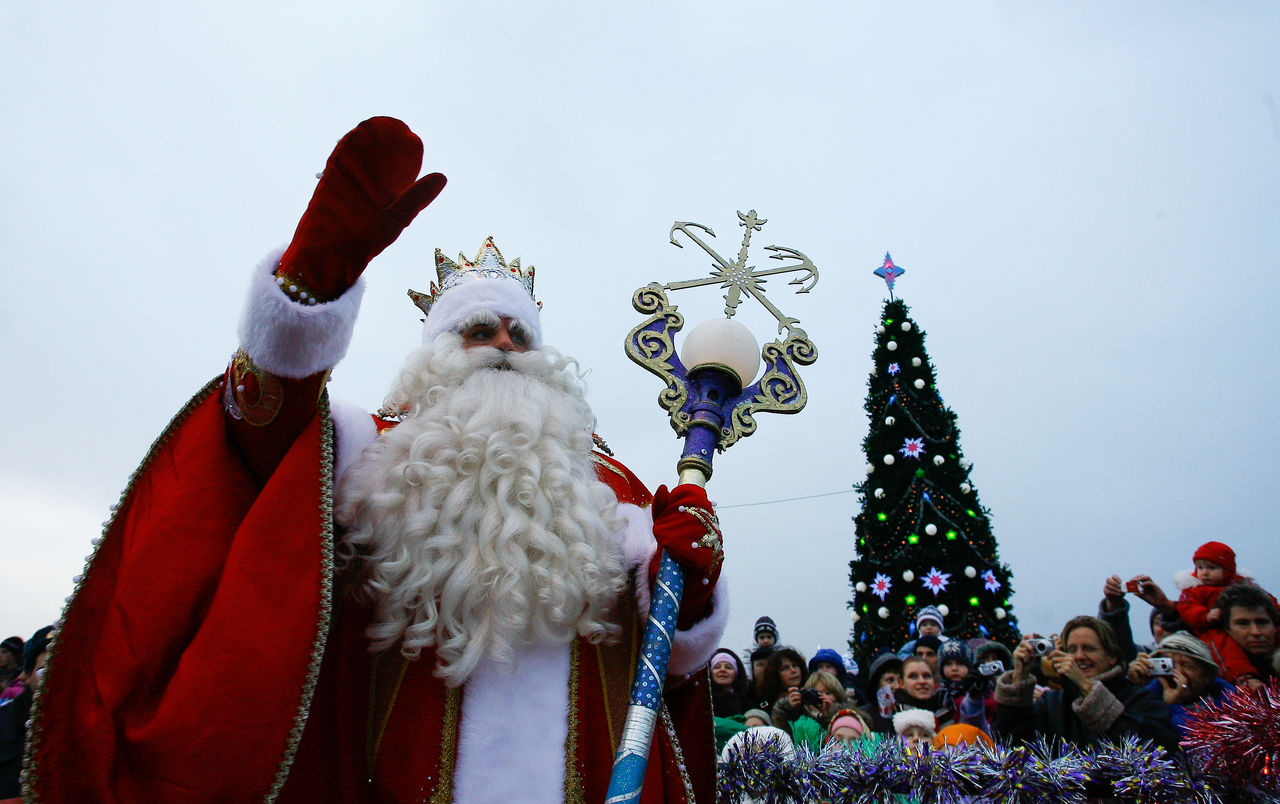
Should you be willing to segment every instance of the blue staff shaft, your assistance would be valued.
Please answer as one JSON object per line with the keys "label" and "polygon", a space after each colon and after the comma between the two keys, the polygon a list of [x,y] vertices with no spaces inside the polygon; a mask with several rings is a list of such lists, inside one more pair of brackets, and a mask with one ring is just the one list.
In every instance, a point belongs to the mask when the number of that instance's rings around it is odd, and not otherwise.
{"label": "blue staff shaft", "polygon": [[[623,730],[606,797],[606,804],[622,804],[639,800],[655,728],[658,718],[684,582],[683,570],[664,550],[651,596],[651,601]],[[680,482],[705,485],[707,475],[697,468],[680,471]]]}

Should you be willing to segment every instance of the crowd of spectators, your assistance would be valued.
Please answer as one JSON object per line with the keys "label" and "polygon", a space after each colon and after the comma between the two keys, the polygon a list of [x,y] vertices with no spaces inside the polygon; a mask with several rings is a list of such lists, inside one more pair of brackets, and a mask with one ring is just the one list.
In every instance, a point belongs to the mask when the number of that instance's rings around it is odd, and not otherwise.
{"label": "crowd of spectators", "polygon": [[18,801],[20,794],[20,780],[28,722],[34,695],[41,682],[52,627],[44,627],[35,632],[29,640],[16,636],[7,637],[0,645],[0,804]]}
{"label": "crowd of spectators", "polygon": [[[1274,597],[1236,569],[1234,552],[1224,544],[1211,541],[1194,552],[1195,570],[1176,577],[1181,593],[1174,601],[1146,574],[1125,581],[1115,574],[1106,579],[1096,615],[1075,616],[1054,635],[1027,634],[1014,649],[989,640],[948,638],[941,613],[931,605],[918,611],[912,640],[901,646],[886,645],[864,668],[852,667],[836,650],[820,649],[808,661],[798,650],[780,643],[777,624],[767,616],[757,620],[753,644],[742,654],[724,647],[716,651],[709,664],[717,738],[721,746],[746,729],[765,729],[818,751],[829,743],[899,738],[912,743],[927,739],[937,746],[973,741],[1015,743],[1043,735],[1084,746],[1101,739],[1134,735],[1176,751],[1190,712],[1205,703],[1218,701],[1234,687],[1256,688],[1280,676],[1280,651],[1276,650],[1280,610]],[[14,635],[0,643],[0,804],[17,797],[25,736],[33,697],[40,684],[51,628],[46,626],[26,640]],[[1136,645],[1131,629],[1129,595],[1150,604],[1151,645]]]}
{"label": "crowd of spectators", "polygon": [[[1055,635],[1028,634],[1013,648],[987,640],[948,638],[941,613],[931,605],[918,611],[912,639],[902,645],[886,645],[862,668],[847,664],[834,650],[822,649],[808,662],[797,649],[780,644],[777,623],[765,616],[756,623],[755,641],[745,653],[752,668],[749,683],[741,683],[744,663],[736,662],[736,688],[744,689],[735,708],[716,705],[717,735],[722,744],[747,728],[768,726],[788,735],[794,742],[818,749],[835,739],[844,742],[895,737],[911,742],[928,738],[936,746],[976,740],[1015,744],[1045,735],[1084,747],[1101,739],[1136,736],[1176,752],[1189,716],[1198,706],[1218,701],[1235,687],[1257,688],[1280,675],[1277,635],[1280,613],[1275,598],[1237,570],[1234,552],[1225,544],[1211,541],[1194,551],[1194,569],[1174,577],[1180,593],[1172,600],[1147,574],[1125,581],[1115,575],[1105,579],[1098,614],[1072,617]],[[1136,645],[1130,625],[1130,596],[1150,604],[1151,645]],[[734,659],[734,651],[723,649],[716,656]]]}

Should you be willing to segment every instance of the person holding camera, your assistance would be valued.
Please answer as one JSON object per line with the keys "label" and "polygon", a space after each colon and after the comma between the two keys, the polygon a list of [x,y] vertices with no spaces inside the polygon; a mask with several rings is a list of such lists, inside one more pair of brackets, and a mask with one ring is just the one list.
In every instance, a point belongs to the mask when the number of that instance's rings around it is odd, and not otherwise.
{"label": "person holding camera", "polygon": [[[1160,697],[1126,679],[1122,653],[1111,627],[1094,617],[1078,616],[1065,623],[1057,643],[1034,634],[1024,638],[1013,653],[1014,668],[996,681],[997,731],[1009,740],[1020,743],[1039,735],[1057,737],[1082,747],[1102,738],[1119,738],[1130,734],[1153,741],[1171,751],[1178,747],[1178,736],[1170,721],[1168,709]],[[1062,680],[1062,687],[1033,699],[1035,680],[1030,669],[1044,657]]]}
{"label": "person holding camera", "polygon": [[1103,598],[1099,605],[1098,618],[1110,626],[1115,633],[1125,661],[1132,661],[1139,650],[1130,625],[1130,606],[1124,595],[1131,594],[1152,606],[1149,618],[1151,632],[1157,645],[1168,633],[1186,629],[1187,625],[1179,618],[1175,605],[1149,576],[1140,573],[1125,583],[1119,575],[1112,574],[1104,583]]}
{"label": "person holding camera", "polygon": [[1180,737],[1185,735],[1185,724],[1190,710],[1202,704],[1216,703],[1234,687],[1218,674],[1218,668],[1208,645],[1187,632],[1176,632],[1165,637],[1151,654],[1141,653],[1130,663],[1127,676],[1132,683],[1144,685],[1149,692],[1161,697],[1169,710],[1170,718]]}
{"label": "person holding camera", "polygon": [[773,724],[789,733],[797,744],[803,744],[819,752],[825,743],[826,733],[833,716],[838,712],[849,707],[843,686],[834,675],[825,671],[816,671],[808,677],[801,688],[793,687],[774,704],[772,714]]}

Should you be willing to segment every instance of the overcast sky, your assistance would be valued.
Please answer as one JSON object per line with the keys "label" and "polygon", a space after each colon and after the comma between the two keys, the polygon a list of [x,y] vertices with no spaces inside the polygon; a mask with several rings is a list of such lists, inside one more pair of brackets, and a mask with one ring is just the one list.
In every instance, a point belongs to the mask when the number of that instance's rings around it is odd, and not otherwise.
{"label": "overcast sky", "polygon": [[[376,3],[0,4],[0,258],[6,294],[0,507],[5,519],[2,632],[24,635],[56,618],[108,509],[164,424],[228,359],[250,268],[289,239],[333,143],[360,120],[383,113],[404,119],[425,141],[426,168],[449,175],[448,189],[368,271],[369,287],[350,352],[330,384],[333,395],[376,409],[420,327],[405,288],[427,289],[433,248],[472,256],[490,233],[507,256],[536,266],[547,341],[582,360],[604,438],[650,486],[672,481],[679,447],[656,400],[661,383],[623,356],[634,288],[707,274],[706,255],[666,243],[674,219],[713,227],[721,254],[737,254],[736,210],[756,209],[769,222],[754,242],[799,248],[820,268],[820,282],[807,297],[774,280],[769,296],[818,343],[819,362],[803,372],[811,403],[798,417],[761,416],[759,433],[719,457],[709,490],[723,509],[732,599],[729,646],[745,647],[756,616],[773,615],[786,641],[810,655],[817,645],[845,648],[856,494],[846,492],[863,477],[864,391],[885,284],[871,273],[888,250],[907,272],[896,288],[924,330],[944,400],[959,416],[961,443],[1013,579],[1014,610],[1024,629],[1055,630],[1071,615],[1094,611],[1106,575],[1146,572],[1165,585],[1204,540],[1225,540],[1270,589],[1280,589],[1275,547],[1279,442],[1276,425],[1280,204],[1280,4],[1179,2],[1036,4],[1010,1],[955,4],[815,3]],[[722,301],[709,289],[672,294],[691,324],[717,313]],[[740,315],[766,341],[773,325],[750,301]],[[731,506],[823,494],[817,499],[735,508]],[[1138,604],[1135,625],[1144,637],[1146,606]]]}

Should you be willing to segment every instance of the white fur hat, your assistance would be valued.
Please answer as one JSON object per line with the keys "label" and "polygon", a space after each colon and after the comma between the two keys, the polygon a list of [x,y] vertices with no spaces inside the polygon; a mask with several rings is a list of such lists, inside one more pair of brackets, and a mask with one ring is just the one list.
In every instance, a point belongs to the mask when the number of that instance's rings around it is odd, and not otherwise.
{"label": "white fur hat", "polygon": [[457,264],[437,250],[435,257],[439,285],[433,282],[429,294],[410,290],[409,295],[426,314],[422,342],[429,343],[444,332],[454,331],[472,314],[483,311],[522,322],[531,334],[533,348],[541,345],[542,334],[539,316],[540,304],[533,299],[533,267],[522,269],[518,258],[508,265],[489,236],[474,259],[469,261],[460,255]]}
{"label": "white fur hat", "polygon": [[931,736],[936,734],[937,730],[936,720],[932,712],[922,709],[910,708],[893,713],[893,725],[896,734],[901,735],[909,728],[913,726],[921,727],[928,731]]}

